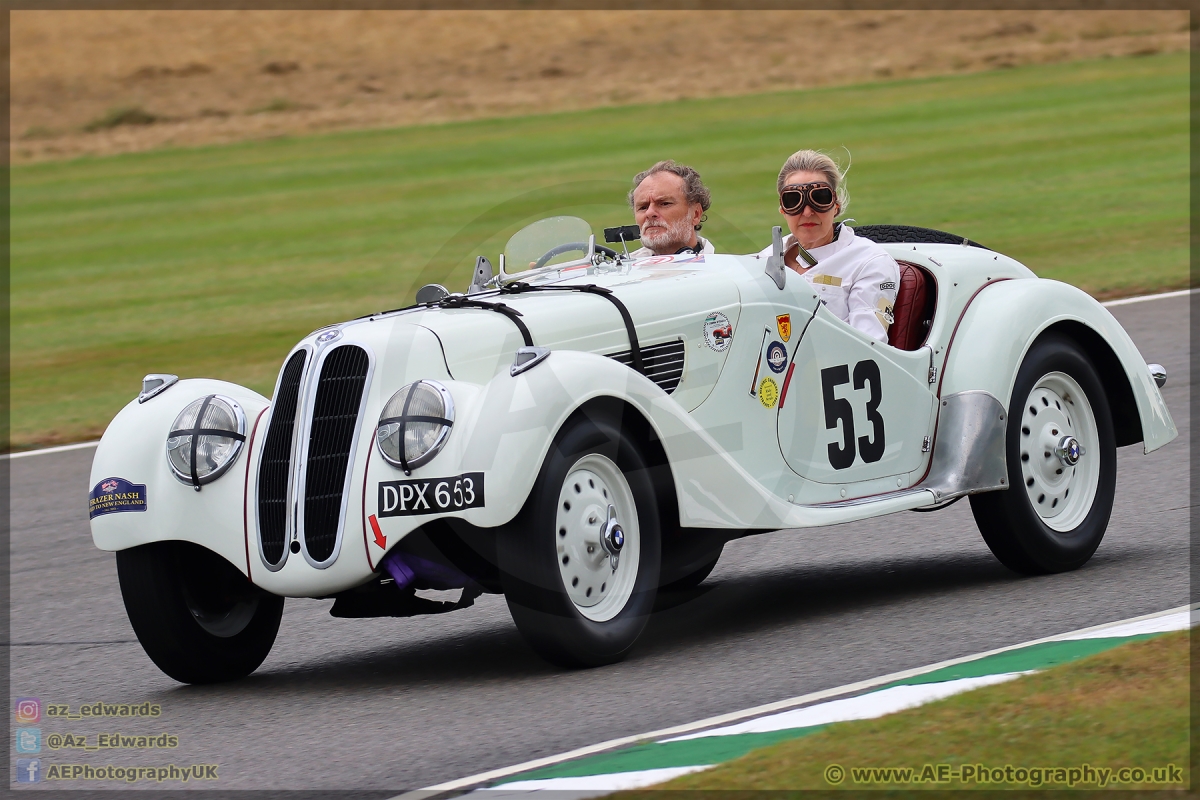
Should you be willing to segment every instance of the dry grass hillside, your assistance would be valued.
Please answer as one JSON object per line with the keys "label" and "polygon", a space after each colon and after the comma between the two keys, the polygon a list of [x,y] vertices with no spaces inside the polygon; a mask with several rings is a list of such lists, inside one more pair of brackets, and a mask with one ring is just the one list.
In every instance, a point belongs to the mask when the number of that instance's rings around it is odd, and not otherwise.
{"label": "dry grass hillside", "polygon": [[15,162],[229,141],[311,131],[401,125],[706,96],[735,94],[1012,67],[1016,65],[1183,50],[1189,46],[1189,15],[1181,11],[161,11],[16,11],[11,14],[12,154]]}

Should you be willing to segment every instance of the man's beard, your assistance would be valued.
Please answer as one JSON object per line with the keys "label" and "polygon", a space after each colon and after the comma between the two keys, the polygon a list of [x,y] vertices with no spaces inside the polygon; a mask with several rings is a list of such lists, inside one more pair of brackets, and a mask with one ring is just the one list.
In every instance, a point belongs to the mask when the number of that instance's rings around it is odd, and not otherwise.
{"label": "man's beard", "polygon": [[679,249],[690,244],[695,230],[686,217],[663,227],[661,219],[653,227],[649,221],[642,226],[641,233],[642,244],[658,254],[664,254],[673,253]]}

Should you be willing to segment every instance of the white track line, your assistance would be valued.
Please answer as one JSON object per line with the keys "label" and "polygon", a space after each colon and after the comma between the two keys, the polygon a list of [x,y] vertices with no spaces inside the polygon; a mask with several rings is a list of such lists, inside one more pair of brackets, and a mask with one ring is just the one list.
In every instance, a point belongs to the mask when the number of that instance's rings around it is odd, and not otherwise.
{"label": "white track line", "polygon": [[788,709],[831,698],[863,691],[937,670],[1038,644],[1067,640],[1165,616],[1200,609],[1199,603],[1068,632],[920,667],[725,714],[694,722],[646,733],[618,738],[557,755],[545,757],[398,795],[390,800],[419,800],[497,780],[501,778],[626,746],[680,735]]}
{"label": "white track line", "polygon": [[1157,294],[1131,297],[1107,301],[1100,304],[1106,307],[1111,307],[1144,302],[1149,301],[1179,297],[1191,294],[1200,290],[1200,289],[1187,289]]}
{"label": "white track line", "polygon": [[90,442],[78,443],[48,448],[28,451],[24,451],[8,454],[0,455],[0,459],[16,459],[40,455],[57,453],[94,447],[98,446],[99,440]]}
{"label": "white track line", "polygon": [[[83,443],[73,444],[36,450],[25,451],[9,454],[0,455],[0,459],[15,459],[45,454],[49,454],[98,446],[99,441]],[[1190,289],[1121,299],[1101,303],[1106,307],[1110,307],[1183,296],[1200,290],[1200,289]]]}
{"label": "white track line", "polygon": [[544,792],[548,791],[565,793],[558,797],[571,797],[577,800],[623,790],[635,789],[666,782],[676,777],[712,768],[713,764],[655,769],[587,776],[512,782],[485,790],[489,798],[503,798],[507,793],[527,799],[530,791]]}

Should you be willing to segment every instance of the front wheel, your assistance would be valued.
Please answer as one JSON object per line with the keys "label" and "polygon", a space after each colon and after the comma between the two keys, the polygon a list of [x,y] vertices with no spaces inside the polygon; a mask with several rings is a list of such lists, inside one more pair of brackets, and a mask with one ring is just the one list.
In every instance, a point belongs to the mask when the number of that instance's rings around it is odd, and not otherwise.
{"label": "front wheel", "polygon": [[646,625],[654,603],[659,574],[660,548],[658,511],[646,462],[636,444],[612,420],[581,416],[568,423],[552,445],[524,509],[499,537],[499,556],[503,587],[510,611],[521,634],[544,659],[565,667],[591,667],[616,662],[625,656]]}
{"label": "front wheel", "polygon": [[1006,458],[1010,489],[970,496],[975,521],[990,549],[1006,567],[1025,574],[1062,572],[1080,567],[1093,555],[1106,531],[1115,495],[1116,461],[1115,438],[1109,407],[1101,382],[1087,357],[1071,338],[1051,333],[1040,338],[1030,350],[1020,368],[1013,388],[1006,433]]}
{"label": "front wheel", "polygon": [[718,548],[715,555],[701,566],[680,578],[660,588],[661,592],[671,592],[686,591],[696,588],[712,573],[718,563],[721,553],[721,548]]}
{"label": "front wheel", "polygon": [[212,551],[189,542],[169,541],[152,543],[116,552],[117,566],[123,600],[135,634],[152,661],[168,676],[183,683],[200,684],[239,679],[253,672],[265,660],[275,640],[285,600],[255,587],[240,571]]}

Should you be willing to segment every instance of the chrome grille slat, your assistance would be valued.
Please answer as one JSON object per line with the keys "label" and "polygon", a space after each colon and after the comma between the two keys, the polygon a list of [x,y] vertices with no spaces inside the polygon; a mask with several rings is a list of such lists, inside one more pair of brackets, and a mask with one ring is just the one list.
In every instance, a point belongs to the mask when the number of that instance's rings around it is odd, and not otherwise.
{"label": "chrome grille slat", "polygon": [[361,347],[346,345],[330,350],[323,363],[315,397],[309,434],[305,476],[303,537],[308,554],[315,562],[324,562],[333,556],[336,547],[348,466],[369,366],[369,356]]}

